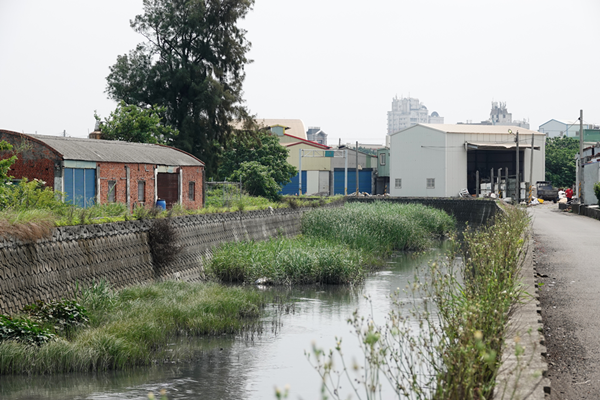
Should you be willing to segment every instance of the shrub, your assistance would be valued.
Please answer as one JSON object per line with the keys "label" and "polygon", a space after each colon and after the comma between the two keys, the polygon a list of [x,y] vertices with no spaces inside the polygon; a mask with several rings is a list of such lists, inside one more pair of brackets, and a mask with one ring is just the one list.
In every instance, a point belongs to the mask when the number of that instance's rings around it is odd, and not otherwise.
{"label": "shrub", "polygon": [[41,327],[36,323],[26,318],[14,318],[4,315],[0,315],[0,343],[11,340],[30,345],[41,345],[49,341],[56,336],[48,330]]}
{"label": "shrub", "polygon": [[599,206],[600,204],[600,182],[598,182],[594,184],[593,189],[596,197],[598,201]]}
{"label": "shrub", "polygon": [[55,331],[69,334],[73,329],[86,326],[89,322],[88,312],[76,300],[66,300],[46,302],[39,300],[34,303],[23,308],[23,312],[27,313],[33,320],[45,325],[51,324]]}
{"label": "shrub", "polygon": [[169,218],[154,219],[151,227],[148,232],[148,239],[155,267],[160,266],[164,266],[172,262],[180,251],[180,247],[177,245],[178,235],[176,231],[173,227]]}

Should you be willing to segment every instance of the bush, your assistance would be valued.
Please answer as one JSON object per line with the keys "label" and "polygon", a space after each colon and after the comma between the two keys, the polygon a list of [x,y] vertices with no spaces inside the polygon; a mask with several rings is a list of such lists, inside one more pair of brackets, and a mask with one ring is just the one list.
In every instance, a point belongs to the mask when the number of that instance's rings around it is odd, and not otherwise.
{"label": "bush", "polygon": [[0,315],[0,343],[11,340],[30,345],[41,345],[49,341],[56,336],[48,330],[41,327],[36,323],[26,318],[14,318],[4,315]]}
{"label": "bush", "polygon": [[176,243],[178,239],[178,235],[176,231],[172,226],[169,218],[154,219],[151,227],[148,232],[148,240],[152,255],[153,261],[155,267],[164,266],[173,261],[181,249]]}
{"label": "bush", "polygon": [[261,196],[273,201],[278,201],[281,196],[279,193],[281,191],[281,187],[272,176],[271,172],[267,166],[263,165],[256,161],[250,161],[248,162],[243,162],[240,166],[229,178],[232,181],[237,181],[241,180],[245,191],[254,196]]}
{"label": "bush", "polygon": [[593,189],[596,197],[598,201],[599,206],[600,204],[600,182],[598,182],[594,184]]}
{"label": "bush", "polygon": [[34,320],[44,325],[51,324],[56,332],[62,332],[69,334],[73,329],[86,326],[89,322],[88,314],[84,307],[74,300],[66,300],[46,302],[39,300],[32,304],[24,307],[22,311],[26,313]]}

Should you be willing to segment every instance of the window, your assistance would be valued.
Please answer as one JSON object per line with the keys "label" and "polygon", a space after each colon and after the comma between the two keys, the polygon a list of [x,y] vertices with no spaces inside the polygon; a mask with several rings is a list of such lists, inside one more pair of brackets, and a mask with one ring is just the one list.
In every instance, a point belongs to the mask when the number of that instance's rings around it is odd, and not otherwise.
{"label": "window", "polygon": [[386,164],[386,153],[380,153],[380,158],[379,162],[381,166],[385,166]]}
{"label": "window", "polygon": [[116,202],[116,181],[108,181],[108,190],[107,199],[109,203],[113,203]]}
{"label": "window", "polygon": [[138,181],[138,202],[145,202],[145,181]]}
{"label": "window", "polygon": [[434,189],[435,187],[435,178],[427,178],[427,189]]}
{"label": "window", "polygon": [[395,181],[395,188],[397,189],[401,189],[402,187],[402,179],[400,178],[396,178]]}
{"label": "window", "polygon": [[189,182],[189,192],[188,190],[189,200],[191,201],[195,201],[195,182]]}

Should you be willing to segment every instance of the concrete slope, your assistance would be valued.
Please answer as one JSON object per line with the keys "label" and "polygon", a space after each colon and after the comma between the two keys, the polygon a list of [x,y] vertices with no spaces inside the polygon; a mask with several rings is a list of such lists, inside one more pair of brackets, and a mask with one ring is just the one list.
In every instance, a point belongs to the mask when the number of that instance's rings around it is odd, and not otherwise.
{"label": "concrete slope", "polygon": [[560,211],[556,204],[545,204],[531,208],[538,278],[538,282],[542,282],[540,297],[547,349],[548,373],[552,388],[551,399],[600,399],[600,221],[586,217]]}

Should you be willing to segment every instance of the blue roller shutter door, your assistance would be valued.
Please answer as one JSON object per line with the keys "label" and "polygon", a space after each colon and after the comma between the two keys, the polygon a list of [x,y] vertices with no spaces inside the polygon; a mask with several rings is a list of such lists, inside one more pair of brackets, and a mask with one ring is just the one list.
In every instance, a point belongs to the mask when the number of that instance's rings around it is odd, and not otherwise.
{"label": "blue roller shutter door", "polygon": [[[293,177],[291,182],[284,186],[280,192],[280,194],[285,195],[297,195],[299,187],[299,173],[294,177]],[[306,195],[307,187],[307,171],[302,171],[302,193]]]}
{"label": "blue roller shutter door", "polygon": [[[359,191],[369,193],[367,194],[372,194],[372,171],[368,170],[359,170]],[[334,170],[334,194],[344,194],[345,174],[344,170]],[[355,170],[348,169],[348,185],[347,190],[348,194],[356,192],[356,174]]]}
{"label": "blue roller shutter door", "polygon": [[96,174],[94,169],[70,168],[65,168],[63,172],[64,176],[64,191],[66,195],[65,201],[79,207],[86,208],[91,206],[95,203],[96,189]]}

